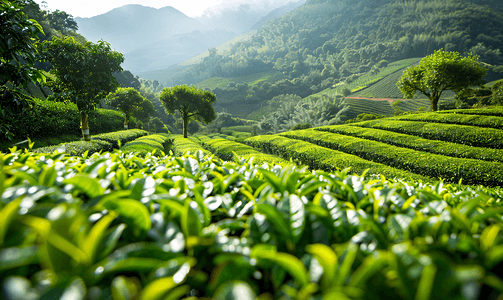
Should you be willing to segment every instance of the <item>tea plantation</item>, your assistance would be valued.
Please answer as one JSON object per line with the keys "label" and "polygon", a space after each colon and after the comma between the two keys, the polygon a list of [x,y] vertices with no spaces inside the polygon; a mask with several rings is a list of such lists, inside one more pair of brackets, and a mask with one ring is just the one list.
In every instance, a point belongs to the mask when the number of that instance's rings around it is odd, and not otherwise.
{"label": "tea plantation", "polygon": [[95,136],[89,144],[62,145],[30,152],[14,149],[0,155],[0,273],[3,297],[7,299],[461,299],[498,299],[503,293],[503,192],[501,188],[503,173],[503,113],[497,109],[474,110],[419,114],[246,138],[244,143],[206,136],[150,135],[137,129]]}

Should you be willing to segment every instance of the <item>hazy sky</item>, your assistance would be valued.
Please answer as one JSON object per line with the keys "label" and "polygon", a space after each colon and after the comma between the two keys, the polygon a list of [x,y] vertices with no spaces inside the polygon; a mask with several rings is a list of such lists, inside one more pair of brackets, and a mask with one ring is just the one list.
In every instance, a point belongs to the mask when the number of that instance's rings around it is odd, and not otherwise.
{"label": "hazy sky", "polygon": [[105,13],[117,7],[129,4],[139,4],[156,8],[161,8],[167,6],[172,6],[186,15],[190,17],[196,17],[202,15],[205,9],[217,6],[238,4],[245,3],[256,3],[277,4],[279,3],[284,4],[289,2],[289,0],[141,0],[143,1],[135,0],[34,0],[43,7],[45,1],[49,10],[54,10],[58,9],[66,12],[70,14],[74,17],[90,17]]}

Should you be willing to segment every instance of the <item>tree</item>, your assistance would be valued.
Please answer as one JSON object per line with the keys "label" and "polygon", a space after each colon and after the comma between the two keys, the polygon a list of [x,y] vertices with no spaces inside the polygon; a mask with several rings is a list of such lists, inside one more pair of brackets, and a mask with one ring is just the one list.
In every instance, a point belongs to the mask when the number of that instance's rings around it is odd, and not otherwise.
{"label": "tree", "polygon": [[56,11],[48,13],[46,17],[46,19],[52,27],[56,30],[63,32],[73,31],[77,31],[78,30],[78,26],[77,22],[73,19],[73,16],[63,11],[57,10]]}
{"label": "tree", "polygon": [[16,1],[0,1],[0,8],[0,105],[0,138],[6,138],[10,140],[13,135],[11,131],[17,115],[22,110],[27,108],[29,104],[22,92],[21,88],[26,86],[29,82],[36,82],[40,83],[45,81],[45,77],[39,70],[34,67],[37,52],[34,44],[38,39],[38,34],[43,34],[42,28],[37,21],[28,18],[26,14],[22,11],[23,6]]}
{"label": "tree", "polygon": [[0,37],[0,85],[5,85],[8,81],[14,86],[26,85],[29,81],[38,82],[43,81],[44,77],[41,72],[34,67],[37,52],[34,46],[34,42],[38,40],[37,34],[43,33],[42,28],[35,20],[29,19],[22,11],[22,6],[16,1],[2,1],[0,4],[0,28],[2,33]]}
{"label": "tree", "polygon": [[428,97],[431,103],[432,110],[436,111],[438,107],[438,102],[442,94],[446,90],[451,90],[459,94],[464,89],[473,86],[478,86],[484,83],[483,79],[486,73],[486,69],[478,62],[479,57],[470,54],[466,57],[461,56],[458,52],[449,52],[441,49],[436,51],[431,55],[425,57],[415,66],[407,68],[403,75],[396,84],[406,98],[412,98],[417,90]]}
{"label": "tree", "polygon": [[147,123],[151,116],[155,111],[155,107],[151,100],[145,98],[138,106],[136,110],[133,111],[133,116],[142,122],[143,123]]}
{"label": "tree", "polygon": [[42,59],[51,63],[52,65],[50,72],[57,77],[54,88],[58,91],[62,97],[66,97],[71,101],[76,103],[81,117],[81,127],[83,136],[85,141],[89,141],[88,111],[94,108],[99,101],[111,92],[115,91],[118,86],[117,80],[113,76],[114,72],[122,71],[121,64],[125,59],[121,53],[111,50],[110,44],[102,40],[98,41],[96,44],[88,42],[82,45],[70,37],[55,38],[50,41],[46,41],[41,44]]}
{"label": "tree", "polygon": [[117,108],[124,113],[125,117],[124,127],[127,131],[130,118],[136,111],[143,111],[142,103],[148,101],[153,106],[151,102],[140,95],[140,93],[133,88],[118,88],[116,91],[109,94],[106,99],[107,104]]}
{"label": "tree", "polygon": [[187,129],[188,121],[192,119],[201,121],[207,124],[216,118],[216,114],[212,104],[216,102],[216,95],[208,91],[204,91],[193,86],[182,85],[184,86],[177,86],[170,88],[164,88],[159,98],[165,109],[168,114],[173,114],[177,111],[180,111],[183,121],[183,134],[186,139],[187,137]]}

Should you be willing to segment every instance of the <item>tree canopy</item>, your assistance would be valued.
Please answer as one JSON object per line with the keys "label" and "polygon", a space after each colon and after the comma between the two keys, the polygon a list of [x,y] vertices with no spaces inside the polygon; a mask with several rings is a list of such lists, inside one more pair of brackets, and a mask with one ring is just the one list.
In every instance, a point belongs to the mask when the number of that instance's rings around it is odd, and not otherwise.
{"label": "tree canopy", "polygon": [[4,138],[11,139],[13,135],[11,131],[11,126],[16,120],[16,114],[20,111],[28,107],[28,103],[20,88],[25,86],[30,82],[41,82],[45,81],[45,77],[39,70],[34,67],[37,52],[34,44],[38,39],[38,34],[43,34],[42,27],[34,20],[29,18],[22,10],[23,6],[16,1],[1,1],[0,4],[0,76],[0,121],[0,138]]}
{"label": "tree canopy", "polygon": [[[109,94],[106,99],[108,104],[118,109],[124,113],[125,117],[124,128],[128,130],[128,126],[130,118],[137,110],[143,112],[144,106],[146,110],[150,110],[150,112],[144,111],[148,114],[153,111],[153,104],[147,99],[140,95],[140,93],[133,88],[118,88],[117,90]],[[145,119],[149,118],[146,115]]]}
{"label": "tree canopy", "polygon": [[451,90],[457,93],[471,86],[478,86],[484,83],[483,79],[487,71],[478,61],[479,57],[470,54],[466,57],[461,56],[459,52],[451,52],[440,49],[422,59],[418,65],[407,68],[397,84],[400,90],[406,98],[412,98],[417,90],[430,99],[432,110],[436,111],[438,106],[438,102],[443,92],[447,90]]}
{"label": "tree canopy", "polygon": [[181,115],[183,120],[183,132],[185,139],[187,137],[188,120],[197,120],[207,124],[216,118],[216,114],[212,104],[216,102],[216,95],[208,91],[204,91],[193,86],[181,85],[183,86],[177,86],[170,88],[164,88],[159,98],[165,109],[168,114],[173,114],[178,111]]}
{"label": "tree canopy", "polygon": [[57,77],[52,86],[60,96],[65,98],[77,104],[78,109],[81,113],[81,126],[85,140],[89,140],[89,130],[87,122],[87,112],[95,107],[99,100],[105,98],[107,94],[114,91],[118,86],[117,81],[113,75],[116,72],[122,71],[121,64],[124,60],[123,54],[112,50],[110,44],[102,40],[99,41],[95,44],[91,42],[87,42],[83,45],[79,43],[71,37],[65,37],[59,38],[55,37],[50,41],[44,41],[41,45],[42,58],[52,64],[52,69],[49,71]]}

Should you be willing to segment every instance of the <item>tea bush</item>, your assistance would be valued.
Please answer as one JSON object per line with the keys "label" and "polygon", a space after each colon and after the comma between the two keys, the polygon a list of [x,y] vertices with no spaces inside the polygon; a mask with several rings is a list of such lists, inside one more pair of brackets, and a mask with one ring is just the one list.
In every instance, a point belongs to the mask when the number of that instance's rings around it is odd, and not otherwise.
{"label": "tea bush", "polygon": [[313,130],[301,130],[303,131],[287,132],[280,134],[284,136],[310,142],[320,146],[336,150],[355,155],[364,159],[385,165],[434,178],[442,178],[451,182],[459,182],[461,179],[464,183],[475,185],[480,184],[488,186],[501,186],[503,183],[503,163],[482,161],[473,159],[464,159],[433,154],[417,151],[411,149],[399,147],[375,141],[360,138]]}
{"label": "tea bush", "polygon": [[[74,103],[66,103],[35,99],[33,108],[24,112],[18,116],[12,127],[12,131],[16,139],[24,139],[28,136],[32,138],[63,135],[80,135],[80,116],[77,108]],[[89,124],[91,133],[96,134],[122,130],[124,117],[119,112],[105,109],[97,109],[89,112]],[[130,124],[130,128],[136,127],[134,119]]]}
{"label": "tea bush", "polygon": [[385,130],[407,134],[429,139],[438,140],[467,145],[478,147],[484,147],[498,149],[503,149],[503,130],[491,128],[483,128],[471,126],[447,124],[412,121],[400,121],[392,119],[384,119],[382,120],[375,120],[356,123],[352,125],[367,128],[372,128]]}
{"label": "tea bush", "polygon": [[292,160],[298,164],[305,165],[314,170],[319,169],[329,171],[342,170],[349,167],[352,173],[362,174],[365,172],[376,175],[380,174],[392,178],[411,178],[417,180],[429,180],[428,176],[423,176],[391,167],[378,163],[363,159],[357,156],[315,145],[308,142],[292,139],[277,135],[270,135],[266,136],[258,136],[247,139],[243,142],[263,152],[280,156],[287,160]]}
{"label": "tea bush", "polygon": [[172,144],[173,141],[169,139],[169,134],[155,134],[141,137],[127,143],[122,147],[120,149],[121,151],[134,153],[138,155],[144,156],[150,153],[150,154],[160,156],[164,156],[166,152],[170,150],[169,148]]}
{"label": "tea bush", "polygon": [[18,152],[0,155],[0,280],[4,299],[177,299],[191,297],[221,299],[437,299],[486,299],[502,297],[503,232],[501,228],[503,192],[499,189],[471,188],[440,183],[427,184],[409,180],[369,179],[341,172],[308,171],[291,166],[255,165],[245,161],[236,163],[195,155],[157,157],[147,154],[144,158],[124,152],[96,154],[86,157]]}
{"label": "tea bush", "polygon": [[287,161],[277,156],[262,153],[251,147],[247,145],[240,143],[228,140],[222,139],[213,139],[202,142],[202,146],[213,153],[217,156],[224,160],[230,161],[235,160],[241,160],[243,159],[247,160],[253,157],[253,162],[259,164],[265,163],[270,163],[287,164]]}
{"label": "tea bush", "polygon": [[388,144],[420,151],[448,156],[464,158],[468,158],[491,161],[503,162],[503,150],[469,146],[455,143],[442,141],[425,139],[412,135],[403,134],[384,130],[343,125],[327,126],[314,128],[315,130],[324,131],[382,142]]}

